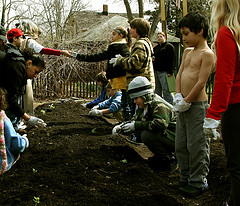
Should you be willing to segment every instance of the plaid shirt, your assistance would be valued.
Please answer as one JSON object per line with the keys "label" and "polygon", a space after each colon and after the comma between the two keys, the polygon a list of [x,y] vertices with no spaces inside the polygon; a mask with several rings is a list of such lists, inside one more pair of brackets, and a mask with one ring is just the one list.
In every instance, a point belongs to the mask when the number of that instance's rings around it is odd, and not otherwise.
{"label": "plaid shirt", "polygon": [[147,77],[150,82],[151,82],[153,89],[155,88],[155,81],[153,68],[152,59],[153,50],[152,45],[149,39],[147,38],[139,38],[131,48],[131,52],[129,57],[119,57],[116,64],[121,66],[125,68],[126,69],[127,85],[136,77],[138,76],[142,76]]}

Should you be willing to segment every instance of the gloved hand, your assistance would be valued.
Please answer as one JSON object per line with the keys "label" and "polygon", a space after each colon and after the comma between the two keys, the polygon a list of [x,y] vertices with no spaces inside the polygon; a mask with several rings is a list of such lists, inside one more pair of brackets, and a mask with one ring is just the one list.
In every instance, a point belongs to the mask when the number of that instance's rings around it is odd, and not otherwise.
{"label": "gloved hand", "polygon": [[102,110],[94,109],[95,110],[92,109],[89,113],[89,115],[94,116],[102,115]]}
{"label": "gloved hand", "polygon": [[121,130],[122,129],[120,125],[115,126],[112,130],[112,134],[115,136],[118,136]]}
{"label": "gloved hand", "polygon": [[47,125],[42,119],[32,116],[31,116],[29,120],[27,122],[28,125],[31,126],[35,126],[46,127]]}
{"label": "gloved hand", "polygon": [[216,129],[219,125],[220,124],[220,120],[216,120],[211,118],[206,118],[205,117],[203,126],[204,132],[206,135],[207,136],[211,138],[216,139],[219,137],[220,137],[220,135],[217,131]]}
{"label": "gloved hand", "polygon": [[82,106],[86,108],[87,107],[87,103],[80,104],[82,105]]}
{"label": "gloved hand", "polygon": [[112,133],[114,136],[118,136],[119,134],[122,130],[122,126],[127,123],[125,122],[120,123],[122,124],[117,125],[112,129]]}
{"label": "gloved hand", "polygon": [[133,121],[129,123],[125,123],[122,127],[122,129],[125,133],[132,132],[135,130],[135,121]]}
{"label": "gloved hand", "polygon": [[183,99],[181,100],[176,104],[174,106],[173,111],[176,112],[184,112],[188,110],[190,108],[191,104],[192,103],[188,103]]}
{"label": "gloved hand", "polygon": [[27,137],[27,134],[23,134],[25,135],[22,135],[22,137],[26,142],[26,148],[30,147],[29,146],[29,141]]}
{"label": "gloved hand", "polygon": [[118,55],[115,55],[115,58],[111,58],[109,61],[110,64],[113,64],[113,67],[115,67],[117,62],[118,58],[122,56],[120,54],[116,54]]}
{"label": "gloved hand", "polygon": [[97,105],[91,108],[93,109],[90,110],[94,110],[99,109],[98,105]]}
{"label": "gloved hand", "polygon": [[174,97],[173,104],[174,105],[175,105],[183,99],[184,99],[181,93],[176,93]]}

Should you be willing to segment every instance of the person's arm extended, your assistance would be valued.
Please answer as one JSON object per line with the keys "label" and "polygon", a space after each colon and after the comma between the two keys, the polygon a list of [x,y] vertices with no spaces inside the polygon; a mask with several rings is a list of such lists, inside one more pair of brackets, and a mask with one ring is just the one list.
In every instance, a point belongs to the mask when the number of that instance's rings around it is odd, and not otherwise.
{"label": "person's arm extended", "polygon": [[197,83],[194,86],[190,92],[187,96],[186,98],[185,96],[185,101],[188,103],[190,103],[196,99],[202,90],[205,86],[207,82],[209,76],[213,68],[214,62],[214,53],[209,51],[210,52],[205,52],[202,57],[202,62],[199,74]]}
{"label": "person's arm extended", "polygon": [[66,56],[68,57],[72,57],[69,53],[68,51],[64,50],[59,50],[48,48],[44,48],[39,52],[42,54],[49,55],[53,55],[60,56],[61,54]]}

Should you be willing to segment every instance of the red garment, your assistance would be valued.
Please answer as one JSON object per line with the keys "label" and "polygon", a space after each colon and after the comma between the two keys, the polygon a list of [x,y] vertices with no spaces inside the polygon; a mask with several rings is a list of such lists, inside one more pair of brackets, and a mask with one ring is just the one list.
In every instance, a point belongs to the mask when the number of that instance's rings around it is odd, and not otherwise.
{"label": "red garment", "polygon": [[42,54],[51,55],[55,55],[60,56],[60,51],[62,50],[57,50],[49,48],[44,48],[39,52]]}
{"label": "red garment", "polygon": [[217,33],[216,46],[217,59],[216,66],[216,70],[214,90],[212,99],[211,104],[207,112],[207,118],[211,118],[217,120],[221,120],[221,114],[226,111],[229,105],[233,104],[240,103],[240,65],[239,52],[234,38],[231,31],[225,26],[222,26]]}

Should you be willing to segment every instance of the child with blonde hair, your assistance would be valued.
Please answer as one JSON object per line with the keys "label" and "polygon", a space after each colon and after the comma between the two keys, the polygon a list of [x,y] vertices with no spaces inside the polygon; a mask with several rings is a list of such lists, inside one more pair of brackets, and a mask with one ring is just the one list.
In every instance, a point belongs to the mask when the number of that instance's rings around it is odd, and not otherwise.
{"label": "child with blonde hair", "polygon": [[215,130],[219,125],[221,120],[221,130],[227,158],[227,168],[230,174],[231,180],[231,188],[230,197],[226,205],[235,206],[239,205],[240,201],[240,149],[239,151],[240,140],[239,136],[240,132],[240,118],[239,120],[240,112],[240,55],[240,50],[239,46],[240,42],[240,0],[213,0],[212,2],[211,27],[214,38],[213,47],[216,52],[216,71],[214,87],[211,105],[207,111],[207,115],[204,121],[204,129],[207,135],[213,136]]}

